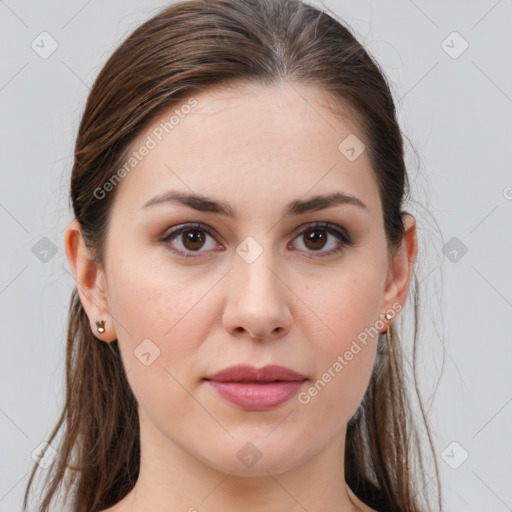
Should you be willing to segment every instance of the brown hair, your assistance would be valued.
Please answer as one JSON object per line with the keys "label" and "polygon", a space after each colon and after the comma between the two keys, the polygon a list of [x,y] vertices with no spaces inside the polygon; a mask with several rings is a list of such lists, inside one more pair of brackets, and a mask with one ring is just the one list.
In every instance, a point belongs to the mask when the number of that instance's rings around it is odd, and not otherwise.
{"label": "brown hair", "polygon": [[[409,190],[402,138],[389,85],[379,67],[352,34],[337,18],[297,0],[186,0],[170,5],[138,28],[117,48],[101,71],[90,92],[80,124],[71,179],[71,203],[87,245],[101,266],[109,219],[115,196],[115,189],[100,199],[94,192],[108,181],[114,170],[121,167],[136,137],[156,115],[206,87],[240,81],[269,86],[281,80],[296,84],[311,85],[328,93],[338,105],[338,115],[349,109],[365,137],[365,142],[379,188],[388,247],[392,253],[401,245],[404,235],[402,204]],[[65,500],[73,490],[73,512],[95,512],[115,505],[135,486],[140,462],[139,427],[136,401],[127,381],[116,340],[111,343],[99,342],[91,332],[89,321],[75,287],[71,297],[67,340],[65,405],[48,443],[52,442],[63,425],[66,429],[45,482],[46,491],[38,510],[46,512],[65,482]],[[411,418],[400,341],[393,327],[388,337],[379,342],[375,367],[363,401],[347,427],[345,474],[347,484],[362,501],[381,512],[426,510],[420,500],[420,490],[426,487],[418,433]],[[418,287],[414,286],[414,348],[417,342],[418,320]],[[430,446],[432,441],[415,378],[414,382]],[[37,468],[35,464],[25,492],[24,511]],[[440,483],[434,454],[435,473],[441,511]]]}

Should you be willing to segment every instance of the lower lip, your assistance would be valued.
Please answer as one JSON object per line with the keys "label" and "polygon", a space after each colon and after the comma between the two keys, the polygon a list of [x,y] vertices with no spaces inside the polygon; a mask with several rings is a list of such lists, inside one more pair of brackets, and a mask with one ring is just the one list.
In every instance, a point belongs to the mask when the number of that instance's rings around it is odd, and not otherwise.
{"label": "lower lip", "polygon": [[276,407],[287,401],[296,395],[306,380],[298,381],[281,381],[266,383],[220,382],[208,380],[208,382],[222,398],[244,409],[249,410],[259,411],[271,409]]}

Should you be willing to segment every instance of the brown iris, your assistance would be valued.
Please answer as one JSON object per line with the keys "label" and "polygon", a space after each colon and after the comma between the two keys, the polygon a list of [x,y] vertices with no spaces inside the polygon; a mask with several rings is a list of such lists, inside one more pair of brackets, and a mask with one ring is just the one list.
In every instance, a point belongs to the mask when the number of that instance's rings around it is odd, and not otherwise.
{"label": "brown iris", "polygon": [[201,248],[205,241],[205,237],[204,233],[200,230],[196,229],[190,229],[183,232],[182,235],[183,243],[186,248],[192,250],[196,250]]}
{"label": "brown iris", "polygon": [[[316,229],[312,229],[304,232],[304,236],[305,244],[308,248],[317,250],[323,248],[326,242],[327,237],[325,231],[320,230]],[[309,245],[310,242],[313,245]]]}

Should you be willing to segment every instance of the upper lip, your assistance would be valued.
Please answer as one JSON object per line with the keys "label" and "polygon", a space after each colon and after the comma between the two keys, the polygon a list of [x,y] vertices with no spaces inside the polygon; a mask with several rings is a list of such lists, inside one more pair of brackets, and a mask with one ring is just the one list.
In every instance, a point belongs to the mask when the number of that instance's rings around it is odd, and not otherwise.
{"label": "upper lip", "polygon": [[206,378],[208,380],[223,382],[242,382],[253,381],[257,382],[288,381],[297,381],[306,380],[305,376],[295,371],[280,365],[268,365],[261,368],[257,368],[250,365],[240,364],[228,367]]}

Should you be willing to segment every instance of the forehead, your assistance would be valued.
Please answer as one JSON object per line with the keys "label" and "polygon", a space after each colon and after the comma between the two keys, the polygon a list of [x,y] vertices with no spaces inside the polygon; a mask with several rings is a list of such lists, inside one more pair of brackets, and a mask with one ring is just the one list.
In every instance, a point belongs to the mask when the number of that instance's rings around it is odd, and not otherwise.
{"label": "forehead", "polygon": [[321,193],[336,187],[361,198],[366,204],[378,201],[376,184],[368,157],[364,150],[357,158],[347,158],[344,141],[359,141],[362,148],[364,137],[348,116],[335,115],[326,105],[332,104],[332,99],[318,89],[283,82],[269,86],[246,84],[214,86],[193,95],[161,113],[149,122],[132,145],[130,152],[148,148],[119,185],[118,195],[132,205],[139,207],[153,195],[168,189],[176,189],[206,195],[216,194],[219,198],[228,195],[253,203],[260,199],[267,207],[270,196],[282,196],[284,202],[310,192]]}

